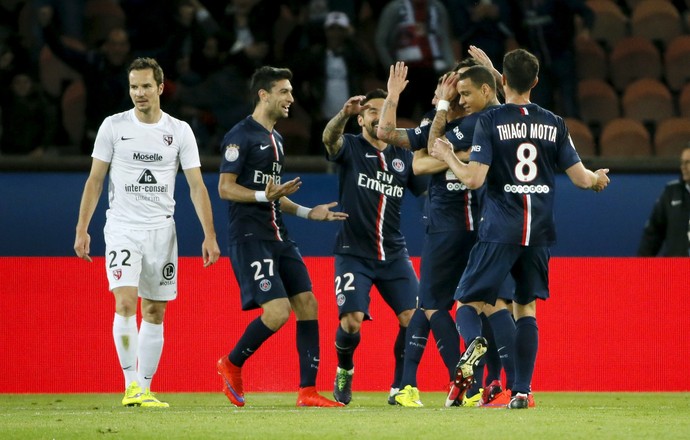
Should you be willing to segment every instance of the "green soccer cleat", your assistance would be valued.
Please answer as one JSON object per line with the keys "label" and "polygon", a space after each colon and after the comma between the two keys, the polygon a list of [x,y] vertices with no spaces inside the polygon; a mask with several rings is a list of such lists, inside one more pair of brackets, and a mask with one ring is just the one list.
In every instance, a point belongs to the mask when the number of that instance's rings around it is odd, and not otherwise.
{"label": "green soccer cleat", "polygon": [[142,402],[141,401],[142,391],[140,387],[136,381],[132,381],[127,388],[124,396],[122,400],[122,406],[140,406]]}
{"label": "green soccer cleat", "polygon": [[354,369],[350,370],[350,371],[337,367],[335,380],[334,381],[334,387],[333,396],[336,401],[346,405],[350,403],[352,396],[352,385]]}
{"label": "green soccer cleat", "polygon": [[141,394],[141,407],[160,408],[168,408],[169,404],[165,402],[162,402],[155,397],[153,393],[152,394],[148,388]]}
{"label": "green soccer cleat", "polygon": [[398,405],[405,407],[412,407],[410,408],[422,407],[424,406],[420,399],[419,389],[410,385],[406,385],[403,389],[395,395],[395,400]]}

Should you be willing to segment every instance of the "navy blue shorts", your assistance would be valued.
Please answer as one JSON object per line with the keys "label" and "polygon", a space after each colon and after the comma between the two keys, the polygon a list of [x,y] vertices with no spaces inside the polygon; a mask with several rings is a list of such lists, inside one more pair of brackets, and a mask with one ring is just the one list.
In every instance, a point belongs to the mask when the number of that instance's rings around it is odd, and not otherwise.
{"label": "navy blue shorts", "polygon": [[366,319],[372,319],[369,312],[370,292],[372,285],[376,287],[384,301],[392,308],[396,316],[402,312],[416,307],[419,282],[411,262],[408,258],[401,258],[390,261],[381,261],[368,259],[342,254],[335,254],[335,292],[340,318],[344,313],[357,312],[363,312]]}
{"label": "navy blue shorts", "polygon": [[312,290],[312,284],[306,266],[298,249],[294,242],[266,241],[261,240],[244,242],[229,245],[229,256],[233,271],[240,287],[242,306],[243,310],[255,309],[271,300],[279,298],[288,298],[298,294]]}
{"label": "navy blue shorts", "polygon": [[472,249],[467,267],[461,279],[454,298],[463,303],[482,301],[494,305],[507,275],[511,274],[515,281],[515,290],[512,301],[524,305],[538,299],[545,299],[549,298],[548,281],[548,265],[550,257],[549,247],[527,246],[497,243],[479,242]]}
{"label": "navy blue shorts", "polygon": [[470,252],[476,241],[477,233],[473,231],[458,230],[432,233],[426,234],[421,257],[419,295],[420,307],[429,310],[450,310],[454,303],[454,295],[458,284],[467,264]]}

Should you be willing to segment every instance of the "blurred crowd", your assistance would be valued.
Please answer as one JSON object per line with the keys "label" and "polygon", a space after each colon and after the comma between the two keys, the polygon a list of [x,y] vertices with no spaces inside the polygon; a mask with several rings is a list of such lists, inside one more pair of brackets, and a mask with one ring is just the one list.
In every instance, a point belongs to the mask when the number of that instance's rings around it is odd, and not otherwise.
{"label": "blurred crowd", "polygon": [[504,51],[525,46],[539,56],[543,66],[534,101],[565,116],[579,116],[575,97],[574,40],[586,36],[594,17],[583,0],[185,0],[0,0],[0,73],[4,86],[0,98],[0,154],[90,154],[99,123],[108,115],[130,109],[126,71],[130,61],[137,56],[154,56],[162,66],[166,75],[162,109],[192,125],[202,154],[217,154],[223,133],[251,112],[247,81],[256,67],[266,64],[293,69],[295,102],[288,118],[277,126],[286,139],[286,147],[291,154],[322,154],[321,133],[326,121],[336,114],[348,97],[378,87],[384,88],[390,64],[399,59],[408,65],[411,85],[401,100],[398,117],[414,125],[430,107],[438,77],[466,55],[470,44],[484,49],[499,70]]}

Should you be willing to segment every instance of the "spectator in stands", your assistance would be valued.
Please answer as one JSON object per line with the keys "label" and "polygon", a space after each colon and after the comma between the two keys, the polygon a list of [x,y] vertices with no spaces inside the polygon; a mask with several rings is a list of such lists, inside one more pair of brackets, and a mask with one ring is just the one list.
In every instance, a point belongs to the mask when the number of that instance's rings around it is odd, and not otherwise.
{"label": "spectator in stands", "polygon": [[57,125],[56,120],[55,109],[41,91],[34,77],[29,72],[20,70],[16,72],[12,78],[9,88],[0,95],[0,112],[2,116],[2,127],[0,131],[0,153],[10,155],[19,155],[28,154],[34,156],[42,155],[48,147],[53,145]]}
{"label": "spectator in stands", "polygon": [[651,214],[645,226],[638,252],[638,256],[686,257],[690,255],[690,144],[681,152],[680,161],[681,175],[679,179],[668,182],[654,206]]}
{"label": "spectator in stands", "polygon": [[323,150],[321,136],[326,125],[341,109],[344,102],[364,89],[363,78],[367,73],[372,71],[374,62],[366,57],[354,37],[354,31],[345,12],[334,11],[327,14],[324,24],[325,41],[312,46],[304,56],[298,58],[294,64],[295,78],[300,78],[300,83],[297,87],[298,100],[304,108],[308,109],[312,118],[309,154],[321,154]]}
{"label": "spectator in stands", "polygon": [[[513,27],[518,43],[536,55],[540,63],[539,80],[531,95],[533,102],[549,110],[554,111],[565,117],[580,117],[577,102],[577,83],[575,50],[574,46],[575,38],[589,38],[589,31],[593,26],[595,17],[593,12],[586,4],[584,0],[518,0],[514,16],[516,21]],[[578,36],[575,22],[575,14],[582,19],[583,26]],[[555,94],[558,89],[558,100]]]}
{"label": "spectator in stands", "polygon": [[392,0],[386,5],[381,14],[376,31],[376,47],[381,65],[386,70],[397,61],[403,61],[408,68],[408,78],[411,84],[410,93],[402,97],[398,109],[397,117],[419,120],[426,109],[428,97],[433,95],[439,76],[449,70],[454,64],[450,27],[447,10],[440,0]]}
{"label": "spectator in stands", "polygon": [[111,114],[127,110],[132,105],[128,93],[127,72],[127,66],[130,59],[130,47],[128,34],[126,30],[121,28],[114,28],[108,33],[105,41],[97,50],[79,51],[71,48],[62,43],[60,37],[52,23],[52,8],[44,6],[40,15],[40,23],[43,27],[44,40],[54,55],[82,74],[86,90],[86,102],[85,133],[81,147],[82,153],[87,154],[92,150],[97,131],[103,119]]}
{"label": "spectator in stands", "polygon": [[511,27],[512,23],[511,16],[511,3],[507,0],[459,0],[446,2],[454,34],[460,44],[461,53],[465,53],[470,46],[481,47],[492,61],[497,69],[501,70],[502,59],[505,52],[518,47]]}

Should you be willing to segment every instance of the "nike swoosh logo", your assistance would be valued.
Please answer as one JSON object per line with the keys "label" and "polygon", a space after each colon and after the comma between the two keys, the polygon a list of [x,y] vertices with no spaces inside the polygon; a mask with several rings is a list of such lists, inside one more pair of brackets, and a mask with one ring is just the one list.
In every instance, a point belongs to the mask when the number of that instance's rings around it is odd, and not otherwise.
{"label": "nike swoosh logo", "polygon": [[122,136],[121,139],[123,141],[130,140],[134,138],[132,137],[126,137]]}
{"label": "nike swoosh logo", "polygon": [[270,147],[272,145],[261,145],[260,148],[261,150],[265,150],[265,149]]}
{"label": "nike swoosh logo", "polygon": [[150,380],[153,378],[151,377],[153,376],[149,377],[144,376],[144,379],[146,380]]}
{"label": "nike swoosh logo", "polygon": [[672,200],[671,202],[671,206],[677,206],[682,204],[682,200]]}
{"label": "nike swoosh logo", "polygon": [[417,339],[428,340],[428,338],[422,336],[412,335],[411,338],[413,339]]}
{"label": "nike swoosh logo", "polygon": [[374,154],[371,154],[367,153],[366,152],[365,157],[370,158],[378,158],[378,155]]}

